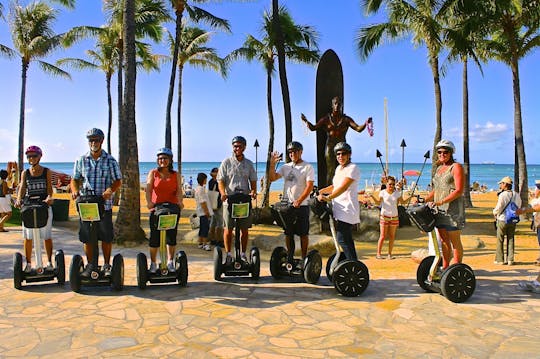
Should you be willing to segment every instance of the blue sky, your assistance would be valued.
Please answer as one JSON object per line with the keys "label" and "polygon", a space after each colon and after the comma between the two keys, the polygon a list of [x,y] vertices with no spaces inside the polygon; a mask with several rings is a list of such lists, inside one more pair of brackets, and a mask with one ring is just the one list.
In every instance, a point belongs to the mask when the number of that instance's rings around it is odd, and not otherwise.
{"label": "blue sky", "polygon": [[[422,162],[425,151],[430,149],[435,129],[435,110],[432,78],[424,48],[414,48],[409,39],[386,44],[376,49],[366,62],[360,62],[353,39],[361,26],[381,21],[381,17],[364,17],[358,0],[344,0],[332,2],[325,0],[282,0],[298,24],[310,24],[318,30],[321,53],[330,48],[336,51],[342,62],[345,87],[344,111],[360,123],[370,116],[374,118],[375,134],[372,138],[365,132],[358,134],[350,129],[346,138],[353,148],[353,160],[357,162],[376,162],[375,152],[377,148],[392,162],[401,162],[400,140],[406,140],[405,162]],[[220,161],[230,154],[230,138],[242,134],[248,141],[247,157],[255,159],[254,139],[259,141],[258,157],[261,162],[268,145],[268,127],[266,103],[266,79],[262,64],[233,63],[226,81],[215,73],[187,67],[184,72],[183,95],[183,161]],[[85,132],[92,127],[106,128],[107,112],[104,74],[97,72],[71,70],[72,80],[51,77],[43,73],[36,64],[32,64],[28,73],[25,145],[36,144],[43,148],[45,162],[73,161],[77,155],[87,150]],[[469,69],[471,163],[513,163],[513,103],[511,71],[502,63],[490,62],[484,66],[484,76],[472,65]],[[136,113],[140,161],[153,161],[155,150],[163,145],[165,109],[171,65],[165,65],[160,72],[138,72]],[[263,12],[270,4],[270,0],[255,1],[221,1],[202,6],[207,10],[230,21],[233,34],[216,34],[211,44],[223,56],[241,45],[247,34],[258,36]],[[20,84],[20,61],[0,58],[0,162],[16,160],[19,116]],[[304,144],[304,158],[311,161],[316,160],[315,133],[307,131],[299,119],[302,112],[314,123],[316,66],[289,64],[287,68],[292,106],[293,138]],[[540,56],[538,50],[520,63],[522,111],[527,163],[540,164],[539,145],[535,138],[540,108],[537,98],[540,90]],[[458,160],[462,160],[462,141],[461,64],[453,64],[441,82],[443,99],[443,137],[454,141],[458,149],[456,155]],[[63,32],[76,25],[100,25],[104,23],[100,0],[79,0],[75,11],[62,10],[54,27],[56,32]],[[273,86],[274,111],[276,126],[276,149],[284,148],[284,124],[279,79],[275,75]],[[62,57],[85,57],[84,50],[94,47],[90,39],[67,50],[58,50],[45,60],[53,62]],[[7,23],[0,20],[0,43],[13,47]],[[385,147],[384,98],[388,100],[388,154]],[[118,155],[116,114],[114,114],[113,155]],[[155,53],[166,53],[164,46],[154,46]],[[2,1],[7,11],[7,1]]]}

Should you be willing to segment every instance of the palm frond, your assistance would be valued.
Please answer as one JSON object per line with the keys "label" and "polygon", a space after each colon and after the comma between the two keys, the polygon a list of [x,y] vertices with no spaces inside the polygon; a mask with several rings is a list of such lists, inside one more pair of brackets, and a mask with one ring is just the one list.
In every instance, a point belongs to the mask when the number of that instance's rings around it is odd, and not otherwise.
{"label": "palm frond", "polygon": [[190,18],[197,23],[204,23],[210,26],[215,29],[219,29],[230,33],[231,31],[230,24],[228,20],[220,18],[201,8],[194,6],[187,6],[186,9]]}
{"label": "palm frond", "polygon": [[67,72],[64,70],[52,64],[39,60],[38,63],[43,71],[51,75],[71,79],[71,75]]}

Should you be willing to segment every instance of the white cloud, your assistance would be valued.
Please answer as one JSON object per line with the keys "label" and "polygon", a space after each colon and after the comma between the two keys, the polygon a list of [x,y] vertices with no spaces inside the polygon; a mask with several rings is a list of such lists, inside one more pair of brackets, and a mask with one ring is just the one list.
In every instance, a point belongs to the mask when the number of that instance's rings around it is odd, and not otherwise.
{"label": "white cloud", "polygon": [[489,121],[484,124],[485,125],[480,124],[474,125],[472,129],[469,130],[469,137],[472,141],[480,143],[489,143],[496,142],[508,136],[510,130],[507,124],[501,124],[503,123],[495,124]]}

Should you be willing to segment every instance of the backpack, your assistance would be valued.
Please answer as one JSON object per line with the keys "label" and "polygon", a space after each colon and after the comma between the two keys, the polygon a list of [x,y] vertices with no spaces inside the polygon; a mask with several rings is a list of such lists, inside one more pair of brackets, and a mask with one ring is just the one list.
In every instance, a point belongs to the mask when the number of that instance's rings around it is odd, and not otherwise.
{"label": "backpack", "polygon": [[508,224],[515,224],[519,223],[520,220],[519,215],[516,214],[516,209],[517,211],[518,207],[513,200],[513,195],[511,201],[507,205],[504,210],[505,218],[505,223]]}

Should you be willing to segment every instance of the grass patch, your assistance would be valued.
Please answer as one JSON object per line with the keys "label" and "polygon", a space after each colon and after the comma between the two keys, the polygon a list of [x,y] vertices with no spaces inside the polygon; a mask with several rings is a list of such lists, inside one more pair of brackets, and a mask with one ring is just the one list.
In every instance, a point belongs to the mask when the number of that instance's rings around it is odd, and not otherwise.
{"label": "grass patch", "polygon": [[20,211],[18,208],[14,208],[12,205],[12,215],[10,219],[4,224],[5,226],[6,227],[21,226],[22,223],[21,218]]}

